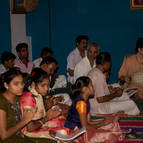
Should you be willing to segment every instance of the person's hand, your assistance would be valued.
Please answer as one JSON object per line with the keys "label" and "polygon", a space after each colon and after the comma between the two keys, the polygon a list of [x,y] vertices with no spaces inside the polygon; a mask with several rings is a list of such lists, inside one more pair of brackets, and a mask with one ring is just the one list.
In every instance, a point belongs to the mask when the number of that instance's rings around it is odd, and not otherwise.
{"label": "person's hand", "polygon": [[74,76],[74,70],[70,69],[68,69],[68,72],[70,76]]}
{"label": "person's hand", "polygon": [[30,122],[33,118],[36,112],[36,109],[34,108],[29,108],[31,109],[27,108],[23,108],[23,121],[26,123]]}
{"label": "person's hand", "polygon": [[121,89],[117,89],[115,93],[116,97],[121,97],[123,93],[123,90]]}
{"label": "person's hand", "polygon": [[47,121],[57,117],[61,115],[61,113],[60,108],[56,107],[53,109],[49,109],[46,113],[46,118],[45,116],[46,120]]}
{"label": "person's hand", "polygon": [[64,99],[63,96],[59,96],[57,97],[53,97],[53,105],[56,105]]}
{"label": "person's hand", "polygon": [[63,96],[56,97],[52,96],[53,97],[49,97],[47,100],[46,98],[45,105],[46,110],[50,109],[52,106],[56,105],[63,100]]}
{"label": "person's hand", "polygon": [[112,87],[112,89],[110,89],[111,94],[115,94],[117,91],[117,89]]}
{"label": "person's hand", "polygon": [[112,116],[111,116],[104,118],[103,122],[104,126],[114,122],[114,121],[116,117]]}
{"label": "person's hand", "polygon": [[64,115],[62,116],[67,117],[70,106],[66,104],[60,103],[58,103],[59,108],[62,110],[61,115]]}

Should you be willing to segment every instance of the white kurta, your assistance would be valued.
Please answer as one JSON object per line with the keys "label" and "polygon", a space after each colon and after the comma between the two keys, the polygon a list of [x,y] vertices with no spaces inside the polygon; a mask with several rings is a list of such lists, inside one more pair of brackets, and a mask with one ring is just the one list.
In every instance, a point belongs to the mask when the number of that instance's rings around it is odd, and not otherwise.
{"label": "white kurta", "polygon": [[127,114],[134,115],[139,114],[139,110],[134,102],[129,98],[125,98],[122,96],[128,96],[127,94],[123,93],[123,94],[120,98],[118,97],[114,98],[114,99],[107,102],[101,103],[100,104],[97,100],[97,97],[108,96],[110,94],[107,83],[106,84],[106,79],[103,73],[97,68],[93,68],[88,74],[88,75],[92,81],[94,87],[95,93],[95,94],[94,98],[90,99],[91,113],[93,115],[98,114],[96,113],[103,114],[108,114],[115,113],[120,111],[124,111]]}
{"label": "white kurta", "polygon": [[91,66],[88,58],[87,56],[85,57],[75,66],[74,75],[74,82],[77,81],[75,80],[81,76],[87,76],[88,72],[93,68],[96,66],[95,62],[94,60],[94,64],[92,68]]}
{"label": "white kurta", "polygon": [[3,64],[1,64],[0,67],[0,74],[1,74],[7,71]]}
{"label": "white kurta", "polygon": [[33,61],[34,66],[35,68],[40,67],[40,63],[42,62],[42,58],[41,57]]}
{"label": "white kurta", "polygon": [[[67,69],[72,69],[74,71],[76,65],[82,58],[78,49],[77,47],[76,49],[75,49],[71,52],[67,58]],[[68,77],[68,81],[72,83],[73,83],[73,77],[72,77],[68,74],[67,73]],[[85,56],[87,52],[85,50]]]}

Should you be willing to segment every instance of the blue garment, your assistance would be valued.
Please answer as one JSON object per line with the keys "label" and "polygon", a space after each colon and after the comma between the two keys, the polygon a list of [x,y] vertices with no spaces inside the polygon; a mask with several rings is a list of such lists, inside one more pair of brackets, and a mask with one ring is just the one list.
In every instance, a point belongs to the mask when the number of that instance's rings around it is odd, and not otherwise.
{"label": "blue garment", "polygon": [[[84,101],[83,97],[79,96],[73,101],[73,102],[69,110],[67,118],[64,126],[67,128],[72,129],[73,129],[77,126],[79,129],[82,128],[80,121],[80,117],[78,111],[76,110],[76,106],[77,102],[82,100],[83,101]],[[87,116],[90,111],[90,105],[89,100],[86,101],[87,107],[87,114],[86,112]]]}

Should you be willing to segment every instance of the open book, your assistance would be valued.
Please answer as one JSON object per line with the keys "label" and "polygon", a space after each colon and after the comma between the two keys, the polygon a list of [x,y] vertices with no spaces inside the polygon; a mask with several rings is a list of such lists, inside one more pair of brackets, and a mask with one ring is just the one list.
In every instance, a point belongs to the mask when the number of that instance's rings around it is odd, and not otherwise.
{"label": "open book", "polygon": [[130,89],[132,90],[128,90],[127,92],[129,96],[130,97],[137,93],[137,89]]}
{"label": "open book", "polygon": [[78,130],[74,133],[70,135],[64,135],[57,132],[56,133],[55,138],[63,141],[68,141],[73,140],[82,134],[86,132],[86,129],[84,128],[82,128]]}

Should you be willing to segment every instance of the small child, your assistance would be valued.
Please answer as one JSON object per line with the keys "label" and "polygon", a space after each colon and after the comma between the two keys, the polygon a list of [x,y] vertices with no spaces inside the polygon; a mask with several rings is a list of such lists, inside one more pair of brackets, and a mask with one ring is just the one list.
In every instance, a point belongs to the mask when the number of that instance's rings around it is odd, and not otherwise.
{"label": "small child", "polygon": [[93,86],[91,80],[87,77],[83,76],[78,78],[73,86],[72,85],[71,97],[73,100],[73,102],[69,110],[69,112],[65,123],[65,127],[69,129],[71,132],[77,128],[79,129],[83,127],[87,129],[86,133],[79,137],[77,140],[83,143],[90,143],[94,142],[95,143],[99,142],[110,143],[115,143],[122,137],[122,133],[119,126],[118,121],[118,117],[116,116],[113,117],[113,116],[103,119],[97,120],[91,120],[90,111],[90,107],[89,98],[94,97],[94,91]]}

